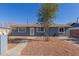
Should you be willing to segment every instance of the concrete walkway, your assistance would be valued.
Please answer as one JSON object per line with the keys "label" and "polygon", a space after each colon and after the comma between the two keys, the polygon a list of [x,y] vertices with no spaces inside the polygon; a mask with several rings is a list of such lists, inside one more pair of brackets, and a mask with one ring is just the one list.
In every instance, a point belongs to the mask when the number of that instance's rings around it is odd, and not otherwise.
{"label": "concrete walkway", "polygon": [[20,43],[14,48],[10,50],[9,49],[5,55],[8,56],[20,56],[22,49],[26,46],[28,42],[23,42],[25,43]]}

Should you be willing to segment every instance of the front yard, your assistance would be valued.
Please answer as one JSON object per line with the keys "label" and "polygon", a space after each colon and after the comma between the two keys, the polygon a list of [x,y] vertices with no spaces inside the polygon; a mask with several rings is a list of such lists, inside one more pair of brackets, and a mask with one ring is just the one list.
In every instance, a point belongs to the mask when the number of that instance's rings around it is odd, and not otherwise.
{"label": "front yard", "polygon": [[32,41],[27,44],[25,48],[21,51],[21,55],[25,55],[28,56],[26,55],[33,56],[77,56],[78,55],[79,57],[79,47],[74,45],[74,44],[67,42],[67,40],[63,40],[62,38],[62,40],[58,39],[52,39],[54,40],[50,40],[46,42],[47,41]]}
{"label": "front yard", "polygon": [[[78,55],[79,57],[79,44],[75,45],[76,44],[72,42],[74,42],[74,40],[68,39],[64,37],[59,37],[61,38],[56,37],[58,38],[54,37],[56,38],[52,37],[54,38],[49,38],[51,39],[47,41],[43,40],[38,40],[36,39],[28,41],[27,39],[25,40],[21,39],[13,40],[11,41],[10,39],[8,46],[8,51],[6,55],[14,56],[15,55],[28,56],[77,56]],[[79,42],[78,40],[77,42]]]}

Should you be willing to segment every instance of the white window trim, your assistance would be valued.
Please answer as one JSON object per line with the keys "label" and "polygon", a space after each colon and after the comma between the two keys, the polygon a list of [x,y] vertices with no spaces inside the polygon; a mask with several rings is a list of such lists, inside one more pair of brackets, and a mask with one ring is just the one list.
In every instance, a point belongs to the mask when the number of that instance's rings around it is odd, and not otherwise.
{"label": "white window trim", "polygon": [[[23,32],[19,30],[19,29],[18,27],[18,32]],[[24,32],[26,32],[26,28],[23,29],[25,29]]]}
{"label": "white window trim", "polygon": [[45,30],[44,28],[44,31],[40,31],[38,29],[40,28],[36,28],[36,32],[44,32]]}
{"label": "white window trim", "polygon": [[[65,28],[63,27],[58,27],[58,33],[65,33]],[[60,28],[63,28],[64,31],[62,32],[60,32]]]}
{"label": "white window trim", "polygon": [[19,29],[18,27],[18,31],[19,33]]}
{"label": "white window trim", "polygon": [[25,28],[25,33],[26,31],[26,26]]}
{"label": "white window trim", "polygon": [[[30,28],[30,35],[34,35],[35,33],[34,32],[34,28]],[[32,33],[32,31],[33,31],[33,32]]]}

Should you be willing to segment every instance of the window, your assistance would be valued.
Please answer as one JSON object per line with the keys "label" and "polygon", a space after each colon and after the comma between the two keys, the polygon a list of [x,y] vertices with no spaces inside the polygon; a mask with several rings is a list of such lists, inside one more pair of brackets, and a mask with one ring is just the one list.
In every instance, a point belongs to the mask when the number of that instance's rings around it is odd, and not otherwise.
{"label": "window", "polygon": [[37,32],[44,32],[44,28],[43,27],[39,27],[38,29],[37,27]]}
{"label": "window", "polygon": [[64,32],[64,28],[59,28],[59,32]]}
{"label": "window", "polygon": [[19,30],[16,28],[12,28],[13,33],[14,32]]}
{"label": "window", "polygon": [[26,28],[22,27],[19,27],[18,30],[18,32],[26,32]]}

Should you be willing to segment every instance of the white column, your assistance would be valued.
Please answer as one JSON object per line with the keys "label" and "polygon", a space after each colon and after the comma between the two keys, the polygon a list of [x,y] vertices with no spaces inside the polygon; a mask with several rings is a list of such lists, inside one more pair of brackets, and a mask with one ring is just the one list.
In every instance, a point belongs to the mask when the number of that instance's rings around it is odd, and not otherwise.
{"label": "white column", "polygon": [[0,32],[0,55],[4,55],[7,51],[8,42],[7,38],[7,34],[4,32]]}

